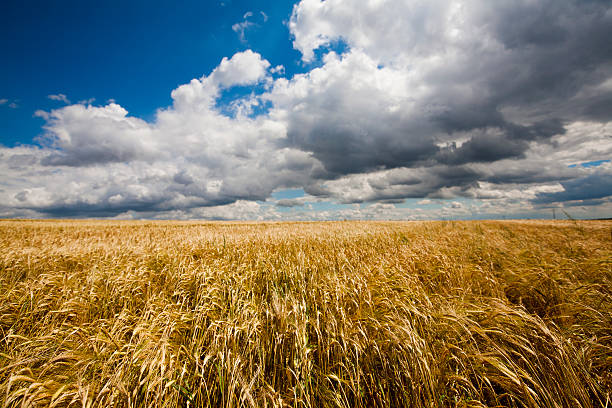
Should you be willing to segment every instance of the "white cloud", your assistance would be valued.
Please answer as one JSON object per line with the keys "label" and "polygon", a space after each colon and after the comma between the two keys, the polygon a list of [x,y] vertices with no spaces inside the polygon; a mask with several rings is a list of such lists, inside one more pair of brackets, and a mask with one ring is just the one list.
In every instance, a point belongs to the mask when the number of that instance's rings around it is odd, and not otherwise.
{"label": "white cloud", "polygon": [[[89,105],[95,102],[96,98],[92,98],[94,97],[78,101],[78,104],[85,105]],[[113,102],[114,104],[114,101]]]}
{"label": "white cloud", "polygon": [[250,50],[247,50],[236,54],[230,59],[224,57],[218,67],[214,69],[212,73],[199,79],[194,79],[188,84],[182,85],[172,91],[172,96],[175,109],[198,110],[210,110],[216,99],[220,90],[226,88],[238,85],[251,85],[260,82],[268,75],[267,71],[271,64],[258,54]]}
{"label": "white cloud", "polygon": [[[181,86],[172,92],[174,106],[158,111],[155,120],[150,123],[129,115],[126,109],[112,102],[102,107],[77,104],[36,114],[46,120],[42,149],[25,147],[2,150],[2,170],[6,177],[1,183],[3,189],[0,193],[7,205],[25,209],[36,209],[54,216],[81,213],[102,216],[115,215],[119,213],[163,213],[174,210],[195,216],[201,213],[191,212],[192,208],[224,205],[243,200],[265,200],[275,188],[305,184],[318,164],[308,153],[294,149],[278,147],[278,140],[285,137],[286,132],[283,124],[265,117],[251,118],[240,115],[229,117],[220,113],[215,106],[220,90],[238,85],[254,84],[267,78],[270,64],[255,53],[249,50],[223,60],[211,74]],[[203,215],[217,216],[204,210]]]}
{"label": "white cloud", "polygon": [[[254,13],[251,11],[247,11],[243,16],[243,21],[236,23],[232,25],[232,30],[238,34],[239,38],[242,43],[246,43],[246,32],[251,28],[260,26],[258,23],[248,20],[254,16]],[[261,23],[266,23],[268,19],[268,15],[261,10],[258,15],[261,16]]]}
{"label": "white cloud", "polygon": [[277,65],[276,67],[270,68],[270,72],[273,74],[277,74],[281,75],[285,73],[285,67],[282,65]]}
{"label": "white cloud", "polygon": [[223,58],[219,66],[215,69],[211,75],[215,82],[222,87],[227,87],[235,85],[246,85],[256,83],[265,77],[266,71],[270,64],[267,60],[261,58],[259,54],[249,50],[235,54],[231,59]]}
{"label": "white cloud", "polygon": [[245,33],[248,28],[254,26],[255,24],[249,21],[246,21],[246,20],[239,23],[236,23],[232,25],[232,30],[238,34],[239,36],[240,41],[244,43],[246,42],[246,38]]}
{"label": "white cloud", "polygon": [[15,109],[19,107],[18,103],[19,102],[15,100],[11,100],[4,98],[2,99],[0,99],[0,106],[7,106],[8,108]]}
{"label": "white cloud", "polygon": [[67,104],[70,104],[70,100],[67,98],[65,94],[60,94],[51,94],[47,96],[50,100],[59,101],[63,102]]}
{"label": "white cloud", "polygon": [[302,52],[304,61],[311,61],[314,55],[313,51],[340,38],[353,48],[359,49],[378,61],[386,63],[409,62],[404,58],[410,55],[420,59],[446,51],[440,48],[451,46],[460,46],[479,38],[484,43],[488,38],[486,31],[482,30],[484,22],[475,17],[474,9],[482,8],[483,3],[477,2],[470,5],[459,1],[417,0],[408,2],[401,0],[376,1],[372,0],[360,2],[358,7],[354,2],[343,0],[303,0],[294,8],[289,27],[294,36],[294,47]]}
{"label": "white cloud", "polygon": [[125,162],[137,159],[152,158],[157,147],[153,139],[150,126],[143,120],[127,116],[128,112],[114,102],[102,107],[86,106],[78,104],[68,106],[48,113],[40,112],[36,114],[45,118],[47,122],[45,126],[47,133],[42,139],[57,151],[44,159],[44,164],[78,166],[112,162]]}

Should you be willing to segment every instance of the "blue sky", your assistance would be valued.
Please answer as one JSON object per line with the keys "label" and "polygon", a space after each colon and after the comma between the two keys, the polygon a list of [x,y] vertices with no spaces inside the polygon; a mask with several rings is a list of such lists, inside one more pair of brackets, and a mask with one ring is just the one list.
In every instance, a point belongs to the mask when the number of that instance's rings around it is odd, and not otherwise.
{"label": "blue sky", "polygon": [[[187,1],[177,5],[163,1],[104,1],[94,5],[90,2],[61,0],[56,2],[38,1],[5,1],[0,6],[0,47],[4,55],[0,70],[2,97],[15,102],[20,109],[0,109],[0,141],[7,146],[32,142],[33,137],[40,133],[44,120],[32,117],[36,110],[58,108],[59,104],[46,98],[52,94],[65,94],[72,103],[94,98],[98,104],[113,99],[137,116],[150,120],[157,109],[171,104],[170,92],[178,85],[212,71],[222,58],[249,48],[265,56],[273,64],[283,64],[289,74],[303,70],[299,52],[292,48],[286,23],[293,8],[293,1]],[[267,22],[260,13],[247,19],[255,25],[246,28],[244,43],[231,26],[244,21],[243,14],[252,11],[266,14]]]}
{"label": "blue sky", "polygon": [[608,2],[564,0],[465,2],[459,0],[287,1],[226,1],[203,2],[113,1],[97,3],[77,1],[4,1],[0,6],[0,175],[0,217],[73,217],[255,219],[379,219],[551,218],[553,209],[562,208],[577,218],[612,217],[612,49],[612,7]]}

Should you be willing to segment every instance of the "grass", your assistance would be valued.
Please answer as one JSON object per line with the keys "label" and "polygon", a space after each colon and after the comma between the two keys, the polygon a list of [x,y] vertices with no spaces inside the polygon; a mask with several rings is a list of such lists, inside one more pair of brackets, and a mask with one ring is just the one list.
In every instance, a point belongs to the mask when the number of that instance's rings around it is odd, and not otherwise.
{"label": "grass", "polygon": [[0,230],[0,406],[99,407],[233,407],[237,406],[354,407],[399,406],[422,407],[612,407],[612,222],[403,222],[255,223],[111,222],[82,221],[1,221]]}

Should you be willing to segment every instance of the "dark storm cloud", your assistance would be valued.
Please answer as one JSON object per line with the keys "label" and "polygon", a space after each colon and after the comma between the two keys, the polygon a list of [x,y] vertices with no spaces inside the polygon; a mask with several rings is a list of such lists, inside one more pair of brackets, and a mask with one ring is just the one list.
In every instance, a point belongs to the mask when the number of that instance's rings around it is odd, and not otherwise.
{"label": "dark storm cloud", "polygon": [[566,207],[593,207],[602,205],[609,201],[609,199],[588,199],[590,200],[586,200],[572,201],[564,203],[565,208]]}
{"label": "dark storm cloud", "polygon": [[80,148],[73,151],[67,151],[57,152],[46,157],[41,160],[41,164],[47,166],[65,166],[76,167],[91,166],[100,164],[128,162],[138,158],[138,152],[133,151],[123,150],[119,147],[112,149],[102,146],[91,145]]}
{"label": "dark storm cloud", "polygon": [[331,191],[321,184],[319,183],[313,183],[306,185],[304,188],[304,192],[315,197],[322,198],[327,198],[332,196],[332,195]]}
{"label": "dark storm cloud", "polygon": [[[553,118],[527,126],[505,123],[499,128],[481,130],[475,127],[471,129],[474,135],[459,147],[454,144],[446,148],[440,149],[435,161],[446,164],[459,164],[483,162],[492,162],[509,158],[520,158],[529,148],[529,141],[545,141],[556,135],[561,135],[566,132],[560,120]],[[467,128],[460,128],[462,132]]]}
{"label": "dark storm cloud", "polygon": [[[305,105],[303,110],[290,109],[287,139],[279,142],[282,147],[290,146],[312,153],[314,157],[323,163],[325,172],[320,177],[329,179],[352,173],[359,173],[384,168],[393,168],[426,161],[439,150],[430,136],[432,130],[430,124],[425,121],[418,123],[408,120],[397,114],[381,111],[380,106],[386,104],[387,95],[379,90],[372,88],[365,90],[356,90],[346,85],[344,77],[338,77],[324,89],[313,88],[312,93],[303,100],[296,100],[291,102]],[[421,133],[415,138],[415,132]]]}
{"label": "dark storm cloud", "polygon": [[[493,13],[492,27],[496,37],[513,55],[512,59],[504,61],[506,65],[498,67],[489,77],[489,85],[497,87],[498,92],[492,96],[491,101],[499,105],[510,104],[528,104],[549,100],[560,104],[566,98],[573,98],[583,87],[601,82],[610,77],[612,57],[612,21],[611,6],[609,2],[548,0],[528,3],[508,2]],[[564,112],[571,116],[580,115],[580,111]]]}
{"label": "dark storm cloud", "polygon": [[194,183],[194,179],[188,173],[183,170],[175,175],[172,180],[176,183],[187,186]]}
{"label": "dark storm cloud", "polygon": [[366,184],[370,188],[359,194],[345,194],[340,197],[340,201],[346,204],[368,202],[401,203],[407,198],[420,198],[427,197],[448,198],[452,196],[474,197],[474,193],[469,191],[476,186],[476,181],[484,177],[483,173],[468,166],[451,166],[437,165],[429,168],[411,169],[403,168],[389,171],[381,175],[368,177]]}
{"label": "dark storm cloud", "polygon": [[569,201],[586,200],[596,200],[612,196],[612,173],[602,171],[587,176],[567,181],[561,183],[565,191],[550,193],[540,193],[534,202],[543,204]]}
{"label": "dark storm cloud", "polygon": [[525,141],[506,138],[501,135],[494,135],[480,134],[473,137],[458,148],[454,146],[441,150],[436,159],[441,163],[452,164],[462,164],[476,162],[491,162],[507,158],[515,157],[519,157],[528,149],[528,145]]}
{"label": "dark storm cloud", "polygon": [[151,199],[127,199],[114,203],[107,200],[101,200],[95,203],[89,203],[84,201],[80,201],[69,203],[59,202],[55,204],[41,206],[34,208],[30,207],[27,209],[34,209],[44,215],[53,218],[74,217],[78,218],[85,217],[111,217],[116,216],[127,211],[146,212],[153,211],[158,211],[163,208],[163,200],[159,198]]}
{"label": "dark storm cloud", "polygon": [[492,127],[502,128],[506,125],[503,115],[497,110],[495,106],[488,101],[480,105],[476,103],[456,104],[452,108],[448,107],[441,113],[431,117],[432,122],[439,126],[441,130],[449,134],[454,132],[469,131],[475,129],[484,129]]}
{"label": "dark storm cloud", "polygon": [[[515,164],[509,159],[493,164],[434,165],[430,167],[410,169],[406,168],[397,169],[375,175],[366,175],[367,188],[359,188],[359,176],[353,181],[348,180],[334,191],[345,191],[347,186],[356,186],[357,192],[336,194],[340,201],[346,204],[368,202],[385,202],[389,200],[400,201],[407,198],[434,198],[447,199],[457,197],[480,199],[498,199],[502,197],[510,201],[528,200],[539,205],[546,202],[573,200],[580,196],[588,199],[588,193],[592,197],[607,197],[609,188],[603,186],[606,182],[610,183],[610,176],[602,169],[598,178],[586,178],[584,169],[559,166],[541,167],[538,162],[526,161]],[[532,195],[520,197],[505,195],[504,191],[519,191],[532,184],[544,184],[550,186],[561,182],[568,191],[556,193],[540,193],[535,200]],[[480,186],[484,181],[485,187]]]}
{"label": "dark storm cloud", "polygon": [[129,196],[114,200],[112,196],[104,198],[92,203],[83,200],[79,200],[72,202],[64,202],[60,201],[45,205],[23,207],[22,209],[34,210],[49,217],[74,217],[78,218],[83,217],[113,217],[126,212],[148,213],[152,214],[160,212],[176,210],[188,210],[199,207],[209,207],[230,204],[237,200],[233,198],[221,197],[214,199],[194,198],[193,196],[189,201],[179,202],[173,199],[177,197],[167,190],[147,197]]}
{"label": "dark storm cloud", "polygon": [[517,168],[508,168],[497,171],[492,174],[481,174],[478,179],[484,181],[500,185],[509,184],[547,183],[558,181],[570,180],[576,177],[575,172],[568,168],[563,171],[546,171],[541,168],[531,167],[519,167]]}
{"label": "dark storm cloud", "polygon": [[304,200],[300,199],[280,199],[274,204],[278,207],[283,207],[288,208],[295,207],[299,207],[304,205]]}
{"label": "dark storm cloud", "polygon": [[303,138],[295,131],[290,129],[290,136],[292,143],[302,149],[313,153],[313,156],[324,164],[326,172],[321,174],[322,178],[333,178],[349,174],[366,172],[383,168],[387,169],[418,164],[424,162],[433,156],[439,149],[431,140],[408,137],[398,140],[398,135],[406,132],[407,130],[398,129],[396,133],[390,133],[380,127],[362,128],[358,130],[344,129],[339,124],[326,122],[320,126],[315,127],[310,135]]}
{"label": "dark storm cloud", "polygon": [[[350,57],[342,74],[331,74],[321,87],[313,88],[292,102],[300,109],[289,109],[288,124],[288,140],[290,145],[310,152],[323,163],[331,178],[377,170],[440,164],[457,165],[472,163],[488,163],[511,158],[522,158],[532,142],[547,143],[553,136],[565,134],[565,123],[583,119],[612,120],[612,92],[593,88],[612,76],[612,10],[611,2],[546,0],[536,2],[477,2],[472,5],[472,23],[477,24],[504,47],[493,52],[481,46],[478,38],[473,38],[473,45],[460,47],[460,64],[448,63],[432,70],[422,78],[432,91],[415,102],[420,105],[420,114],[408,113],[415,101],[409,94],[399,103],[399,111],[389,114],[389,97],[372,83],[365,82],[358,76],[363,72],[353,67]],[[423,34],[423,41],[431,41],[430,48],[424,42],[418,46],[441,59],[446,58],[446,46],[437,37]],[[436,142],[460,134],[468,139],[459,146],[451,144],[441,148]],[[396,48],[392,44],[379,44],[382,49],[396,52],[398,60],[404,51],[409,58],[411,49]],[[357,40],[352,40],[349,31],[337,33],[350,44],[360,45]],[[590,94],[585,96],[585,90],[590,87]]]}
{"label": "dark storm cloud", "polygon": [[610,120],[610,112],[612,112],[612,92],[603,92],[587,98],[583,101],[583,107],[580,112],[582,116],[588,119],[603,122]]}

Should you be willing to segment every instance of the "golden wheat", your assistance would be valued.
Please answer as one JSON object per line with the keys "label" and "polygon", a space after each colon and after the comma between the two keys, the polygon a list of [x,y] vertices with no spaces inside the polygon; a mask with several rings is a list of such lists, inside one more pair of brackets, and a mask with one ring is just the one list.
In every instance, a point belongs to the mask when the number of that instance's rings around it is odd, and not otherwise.
{"label": "golden wheat", "polygon": [[431,407],[593,407],[612,406],[612,266],[611,222],[405,222],[245,223],[55,221],[2,221],[0,227],[0,402],[4,406],[96,407],[255,406],[337,407],[396,406]]}

